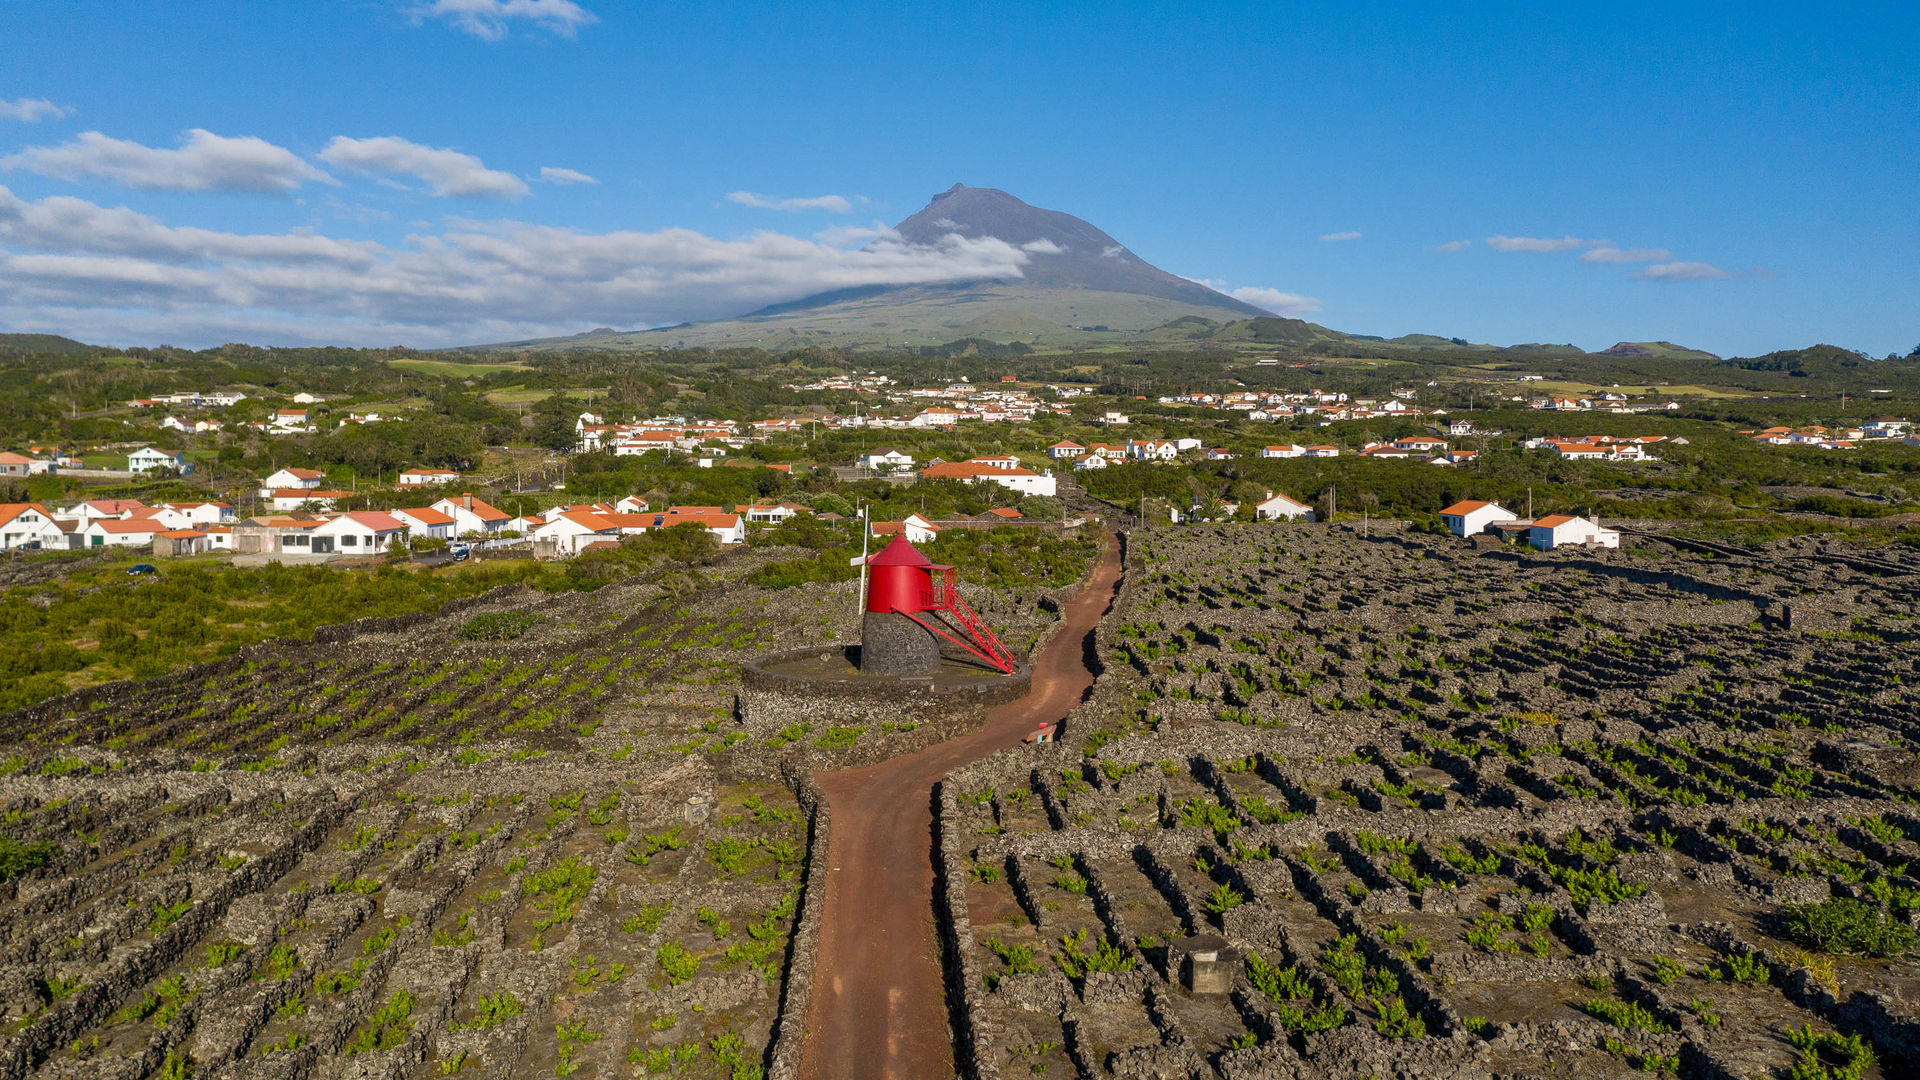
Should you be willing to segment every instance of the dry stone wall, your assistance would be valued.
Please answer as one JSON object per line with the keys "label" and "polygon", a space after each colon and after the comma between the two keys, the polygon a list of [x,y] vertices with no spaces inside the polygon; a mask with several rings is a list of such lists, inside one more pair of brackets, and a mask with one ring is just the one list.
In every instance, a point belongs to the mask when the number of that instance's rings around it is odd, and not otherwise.
{"label": "dry stone wall", "polygon": [[[1058,745],[1008,750],[948,777],[937,808],[941,904],[966,1075],[1198,1076],[1785,1075],[1871,1053],[1890,1077],[1920,1067],[1914,1039],[1920,967],[1911,956],[1835,957],[1808,951],[1783,926],[1790,905],[1856,897],[1903,924],[1920,925],[1920,817],[1909,811],[1920,798],[1920,650],[1912,602],[1920,596],[1920,560],[1897,552],[1862,558],[1791,542],[1757,553],[1618,552],[1518,554],[1392,531],[1274,524],[1137,532],[1120,600],[1096,633],[1100,676]],[[1191,994],[1180,985],[1179,940],[1211,932],[1248,954],[1229,994]]]}

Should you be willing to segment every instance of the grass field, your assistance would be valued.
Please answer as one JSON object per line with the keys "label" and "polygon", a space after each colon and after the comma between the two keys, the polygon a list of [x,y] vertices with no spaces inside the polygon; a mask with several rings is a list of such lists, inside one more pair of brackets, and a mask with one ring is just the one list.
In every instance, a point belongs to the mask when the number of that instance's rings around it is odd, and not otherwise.
{"label": "grass field", "polygon": [[416,359],[403,359],[390,361],[390,366],[396,369],[453,378],[485,376],[505,371],[526,370],[526,365],[518,362],[490,363],[477,363]]}
{"label": "grass field", "polygon": [[[1688,384],[1655,385],[1622,383],[1617,390],[1632,397],[1655,397],[1663,399],[1684,396],[1731,399],[1766,397],[1765,393],[1729,387]],[[1611,386],[1603,387],[1590,382],[1545,380],[1536,382],[1510,383],[1502,381],[1502,385],[1512,387],[1510,393],[1529,397],[1533,392],[1569,396],[1582,396],[1604,389],[1615,389]]]}
{"label": "grass field", "polygon": [[[488,392],[485,396],[491,402],[501,405],[524,404],[546,399],[555,391],[551,389],[514,386]],[[586,399],[596,395],[604,395],[605,390],[587,388],[564,391],[569,398]]]}

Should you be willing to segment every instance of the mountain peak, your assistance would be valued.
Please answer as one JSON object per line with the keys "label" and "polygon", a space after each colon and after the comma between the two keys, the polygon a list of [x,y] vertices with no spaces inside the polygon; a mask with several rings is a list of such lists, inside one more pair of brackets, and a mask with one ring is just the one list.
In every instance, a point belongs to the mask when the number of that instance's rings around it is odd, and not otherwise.
{"label": "mountain peak", "polygon": [[931,198],[927,206],[899,223],[894,231],[909,243],[934,245],[955,234],[971,239],[996,238],[1022,250],[1029,256],[1019,281],[1028,287],[1055,290],[1082,290],[1139,295],[1217,309],[1233,317],[1264,316],[1271,313],[1150,265],[1102,230],[1068,213],[1034,207],[1004,190],[956,184]]}

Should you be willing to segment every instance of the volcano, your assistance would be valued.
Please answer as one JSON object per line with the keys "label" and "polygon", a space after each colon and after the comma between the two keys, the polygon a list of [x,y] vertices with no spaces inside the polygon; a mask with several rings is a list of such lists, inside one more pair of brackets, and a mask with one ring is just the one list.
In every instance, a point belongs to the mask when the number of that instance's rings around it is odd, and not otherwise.
{"label": "volcano", "polygon": [[931,248],[993,239],[1019,250],[1017,274],[932,284],[870,285],[824,292],[767,306],[734,318],[635,332],[597,330],[565,338],[501,344],[505,347],[594,348],[693,346],[752,346],[776,350],[811,344],[851,347],[920,347],[967,341],[1045,345],[1127,340],[1182,319],[1193,325],[1222,324],[1250,319],[1273,320],[1272,313],[1150,264],[1100,228],[1071,214],[1035,207],[1002,190],[954,184],[874,244],[905,244]]}

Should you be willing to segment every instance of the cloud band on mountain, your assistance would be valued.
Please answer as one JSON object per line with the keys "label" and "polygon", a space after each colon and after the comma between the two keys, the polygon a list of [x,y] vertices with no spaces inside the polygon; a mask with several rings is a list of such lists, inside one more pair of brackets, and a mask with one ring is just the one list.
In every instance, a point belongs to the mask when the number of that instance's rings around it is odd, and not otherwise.
{"label": "cloud band on mountain", "polygon": [[684,229],[590,233],[513,221],[454,220],[438,233],[412,236],[403,247],[303,233],[251,235],[169,226],[146,215],[62,195],[29,202],[0,186],[0,323],[104,339],[215,343],[227,340],[442,345],[569,332],[581,325],[647,326],[718,317],[827,290],[870,285],[927,284],[1020,277],[1031,255],[1002,239],[950,236],[936,244],[916,244],[883,235],[856,249],[765,231],[725,241]]}

